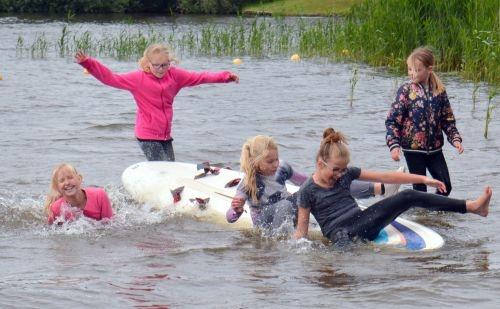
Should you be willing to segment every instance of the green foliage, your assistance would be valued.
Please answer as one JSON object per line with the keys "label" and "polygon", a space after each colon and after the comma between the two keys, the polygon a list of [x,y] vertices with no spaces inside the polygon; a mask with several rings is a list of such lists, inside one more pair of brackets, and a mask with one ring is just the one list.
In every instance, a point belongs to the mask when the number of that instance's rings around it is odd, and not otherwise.
{"label": "green foliage", "polygon": [[500,1],[493,0],[364,0],[361,4],[353,7],[344,25],[339,40],[343,42],[345,48],[350,50],[354,59],[363,61],[376,66],[382,65],[391,67],[404,72],[406,56],[415,48],[424,45],[432,46],[435,50],[439,65],[438,69],[444,71],[460,71],[464,77],[474,80],[485,80],[495,83],[499,83],[499,40],[500,30],[499,23]]}
{"label": "green foliage", "polygon": [[224,14],[235,13],[239,11],[242,5],[246,1],[242,0],[177,0],[177,9],[180,13],[189,14]]}
{"label": "green foliage", "polygon": [[60,13],[73,12],[78,14],[87,13],[106,13],[129,12],[168,12],[171,6],[175,5],[175,0],[69,0],[71,1],[63,0],[0,0],[0,11],[5,12],[30,13]]}

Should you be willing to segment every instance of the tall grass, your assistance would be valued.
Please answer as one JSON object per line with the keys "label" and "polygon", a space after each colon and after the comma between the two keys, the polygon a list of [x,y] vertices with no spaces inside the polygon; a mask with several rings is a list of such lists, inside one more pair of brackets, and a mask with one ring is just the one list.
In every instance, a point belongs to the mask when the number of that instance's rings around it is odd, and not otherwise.
{"label": "tall grass", "polygon": [[342,26],[342,31],[336,44],[344,44],[346,48],[352,51],[353,58],[377,66],[390,66],[400,71],[404,70],[406,57],[416,46],[429,45],[435,49],[439,65],[438,70],[445,71],[459,71],[462,76],[471,80],[479,79],[495,83],[499,82],[499,68],[500,0],[364,0],[361,4],[353,7],[351,13]]}
{"label": "tall grass", "polygon": [[[223,56],[244,55],[257,56],[288,55],[292,53],[300,53],[302,57],[324,57],[334,60],[359,61],[376,66],[383,66],[400,73],[405,73],[405,59],[414,48],[423,45],[433,46],[438,62],[437,71],[457,71],[466,79],[474,81],[485,81],[495,84],[500,84],[500,46],[500,16],[499,0],[365,0],[360,4],[354,7],[346,18],[299,19],[295,24],[283,18],[238,18],[229,25],[206,24],[197,30],[180,33],[173,28],[150,28],[146,31],[133,28],[131,23],[115,33],[97,37],[88,32],[72,33],[68,25],[63,26],[61,36],[54,46],[62,57],[81,48],[92,53],[125,59],[139,56],[148,43],[160,41],[170,43],[176,52],[195,54]],[[47,54],[41,50],[49,48],[39,36],[36,42],[31,45],[32,50],[40,49],[39,53],[30,52],[34,58]],[[25,45],[17,47],[23,49]]]}

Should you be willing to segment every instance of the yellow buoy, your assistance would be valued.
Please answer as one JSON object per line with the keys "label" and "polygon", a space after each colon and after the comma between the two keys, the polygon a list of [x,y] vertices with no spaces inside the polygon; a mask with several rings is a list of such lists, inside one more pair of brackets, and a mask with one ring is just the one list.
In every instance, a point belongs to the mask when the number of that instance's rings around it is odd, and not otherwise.
{"label": "yellow buoy", "polygon": [[236,59],[233,59],[232,63],[235,65],[240,65],[242,64],[242,60],[238,58],[234,58]]}
{"label": "yellow buoy", "polygon": [[290,60],[294,61],[298,61],[300,60],[300,56],[297,54],[293,54],[290,59]]}
{"label": "yellow buoy", "polygon": [[88,70],[84,68],[83,71],[84,74],[89,74]]}

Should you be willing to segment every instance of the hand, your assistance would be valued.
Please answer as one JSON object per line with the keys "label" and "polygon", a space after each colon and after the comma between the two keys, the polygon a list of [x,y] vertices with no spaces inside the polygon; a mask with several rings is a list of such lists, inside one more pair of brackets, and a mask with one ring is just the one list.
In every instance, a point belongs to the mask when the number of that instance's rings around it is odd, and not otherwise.
{"label": "hand", "polygon": [[425,181],[424,182],[425,185],[437,188],[438,191],[442,193],[446,193],[446,187],[444,183],[438,180],[432,178],[426,177]]}
{"label": "hand", "polygon": [[401,153],[401,151],[399,147],[396,147],[391,150],[391,158],[395,161],[400,161]]}
{"label": "hand", "polygon": [[459,154],[462,154],[464,150],[462,143],[458,141],[454,141],[456,142],[453,142],[453,146],[457,149]]}
{"label": "hand", "polygon": [[75,61],[78,63],[80,63],[86,60],[87,58],[88,60],[88,56],[81,51],[78,51],[75,55]]}
{"label": "hand", "polygon": [[237,214],[241,214],[244,210],[245,199],[241,197],[233,197],[232,201],[231,202],[231,206],[233,209]]}
{"label": "hand", "polygon": [[236,74],[232,73],[230,73],[229,77],[229,81],[233,81],[234,82],[239,83],[239,78]]}

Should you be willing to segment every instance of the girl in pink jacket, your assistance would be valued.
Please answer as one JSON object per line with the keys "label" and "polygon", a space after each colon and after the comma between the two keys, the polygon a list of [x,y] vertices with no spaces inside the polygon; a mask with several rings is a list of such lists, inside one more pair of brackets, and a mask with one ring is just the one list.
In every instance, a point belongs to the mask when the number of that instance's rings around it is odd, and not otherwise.
{"label": "girl in pink jacket", "polygon": [[57,166],[53,172],[50,186],[50,190],[45,202],[45,208],[48,218],[49,225],[55,222],[73,221],[82,216],[88,217],[97,220],[109,220],[113,215],[110,201],[105,191],[101,188],[93,187],[83,188],[81,187],[83,179],[73,166],[64,163]]}
{"label": "girl in pink jacket", "polygon": [[130,91],[134,98],[137,105],[137,111],[135,129],[135,135],[143,152],[149,161],[175,161],[175,157],[172,144],[171,129],[173,114],[173,99],[182,88],[207,83],[216,83],[239,82],[238,76],[228,71],[218,72],[196,72],[188,71],[170,64],[176,60],[164,44],[151,44],[144,52],[144,56],[138,61],[141,69],[123,74],[115,74],[105,66],[81,52],[77,52],[75,56],[76,61],[98,80],[105,84],[113,87]]}

